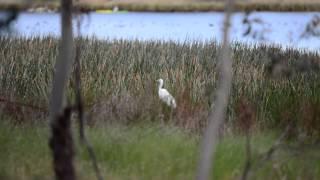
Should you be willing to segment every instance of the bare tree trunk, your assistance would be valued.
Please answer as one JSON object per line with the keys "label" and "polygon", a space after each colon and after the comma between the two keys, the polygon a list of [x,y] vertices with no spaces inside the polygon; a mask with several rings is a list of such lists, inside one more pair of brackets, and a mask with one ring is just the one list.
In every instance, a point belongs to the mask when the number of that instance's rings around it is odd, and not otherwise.
{"label": "bare tree trunk", "polygon": [[55,176],[57,180],[72,180],[76,179],[75,177],[75,173],[73,163],[74,150],[73,147],[73,141],[70,126],[70,117],[72,109],[70,107],[65,109],[62,115],[55,119],[55,121],[54,125],[51,125],[52,136],[50,140],[50,147],[52,151],[53,159],[53,164],[54,168]]}
{"label": "bare tree trunk", "polygon": [[213,103],[212,108],[208,116],[209,124],[205,132],[202,142],[200,152],[200,158],[198,166],[197,175],[196,179],[201,180],[207,180],[210,176],[210,170],[212,169],[214,161],[214,155],[216,147],[218,141],[219,129],[224,122],[226,110],[228,103],[229,96],[232,83],[232,63],[230,54],[229,37],[229,29],[232,12],[234,1],[232,0],[227,0],[225,7],[225,16],[223,34],[222,51],[220,55],[220,59],[219,66],[218,70],[220,70],[219,85],[216,92],[215,98],[215,103]]}
{"label": "bare tree trunk", "polygon": [[65,94],[65,89],[71,69],[73,58],[73,49],[72,18],[72,0],[61,0],[61,25],[62,29],[61,42],[60,46],[59,55],[55,67],[55,73],[53,83],[51,100],[50,109],[50,122],[51,130],[50,147],[52,151],[53,159],[53,164],[55,172],[56,179],[63,180],[75,180],[75,173],[73,163],[74,150],[73,147],[73,141],[70,127],[70,123],[71,107],[63,109]]}

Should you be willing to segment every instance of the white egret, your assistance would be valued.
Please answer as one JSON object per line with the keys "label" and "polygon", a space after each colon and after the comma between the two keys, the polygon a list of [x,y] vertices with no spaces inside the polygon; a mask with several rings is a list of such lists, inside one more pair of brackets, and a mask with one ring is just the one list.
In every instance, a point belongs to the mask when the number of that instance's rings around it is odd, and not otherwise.
{"label": "white egret", "polygon": [[159,98],[169,106],[173,108],[176,108],[176,102],[174,98],[167,90],[163,88],[163,79],[158,79],[157,81],[159,84],[159,88],[158,92]]}

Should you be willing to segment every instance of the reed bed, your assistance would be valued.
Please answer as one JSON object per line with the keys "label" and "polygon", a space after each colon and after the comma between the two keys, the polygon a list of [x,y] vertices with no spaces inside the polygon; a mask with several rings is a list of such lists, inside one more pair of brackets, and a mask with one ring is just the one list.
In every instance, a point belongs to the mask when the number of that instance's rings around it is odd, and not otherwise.
{"label": "reed bed", "polygon": [[[224,1],[199,1],[174,2],[144,1],[125,1],[90,2],[91,3],[85,2],[81,2],[75,3],[75,6],[84,12],[100,10],[107,10],[112,11],[116,6],[120,11],[149,12],[195,12],[220,11],[224,11]],[[290,1],[276,1],[274,0],[270,2],[268,1],[259,0],[250,2],[244,1],[237,1],[235,4],[235,11],[281,11],[285,12],[289,11],[293,11],[295,12],[300,11],[304,12],[308,11],[312,11],[317,12],[320,8],[320,3],[315,0],[305,1],[298,0]],[[41,12],[46,11],[58,11],[60,6],[59,1],[47,1],[37,0],[39,1],[34,1],[30,4],[17,1],[9,2],[10,1],[0,3],[0,10],[10,10],[15,9],[23,11],[24,10],[33,10]]]}
{"label": "reed bed", "polygon": [[[93,125],[98,123],[113,122],[119,122],[127,124],[148,121],[161,121],[179,126],[194,131],[201,131],[207,122],[206,117],[212,103],[213,96],[217,83],[218,73],[216,69],[220,46],[215,42],[188,42],[182,43],[154,41],[99,40],[95,39],[77,39],[76,44],[80,46],[82,89],[88,117],[88,123]],[[275,128],[285,128],[289,123],[293,124],[292,136],[303,135],[319,138],[320,128],[320,67],[319,54],[290,49],[283,50],[279,47],[257,46],[248,46],[238,43],[232,44],[234,73],[233,86],[228,111],[228,117],[226,129],[241,130],[241,121],[238,121],[241,111],[238,107],[240,102],[247,101],[246,105],[251,107],[254,118],[252,122],[254,129]],[[27,39],[0,37],[0,94],[2,114],[12,115],[19,123],[36,119],[43,119],[47,114],[47,110],[55,61],[57,57],[59,39],[48,37]],[[157,86],[156,81],[159,77],[165,80],[165,86],[175,97],[178,105],[177,109],[172,111],[161,103],[157,96]],[[74,96],[72,77],[68,86],[68,102],[71,103]]]}
{"label": "reed bed", "polygon": [[[114,2],[102,4],[100,3],[94,4],[82,3],[76,4],[79,8],[86,11],[88,10],[107,9],[111,10],[115,7],[117,7],[121,10],[128,11],[143,12],[147,11],[154,12],[194,12],[201,11],[199,12],[216,11],[224,11],[224,2],[196,2],[174,3],[164,3],[144,2],[140,3],[124,2]],[[258,2],[235,2],[235,10],[238,11],[298,11],[319,11],[320,5],[318,2]]]}

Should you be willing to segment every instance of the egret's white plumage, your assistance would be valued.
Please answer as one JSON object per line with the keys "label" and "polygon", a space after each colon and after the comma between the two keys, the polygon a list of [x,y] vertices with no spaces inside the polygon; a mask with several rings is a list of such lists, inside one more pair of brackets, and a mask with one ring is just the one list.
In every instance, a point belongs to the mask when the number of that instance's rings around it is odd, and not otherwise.
{"label": "egret's white plumage", "polygon": [[163,79],[158,79],[157,81],[159,84],[159,88],[158,92],[159,98],[169,106],[173,108],[176,108],[176,102],[174,98],[167,90],[163,88]]}

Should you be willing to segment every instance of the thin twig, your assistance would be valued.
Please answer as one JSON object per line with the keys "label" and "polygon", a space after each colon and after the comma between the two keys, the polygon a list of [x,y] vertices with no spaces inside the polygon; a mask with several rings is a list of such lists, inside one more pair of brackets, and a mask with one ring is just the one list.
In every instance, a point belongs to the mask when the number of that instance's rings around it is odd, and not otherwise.
{"label": "thin twig", "polygon": [[[76,43],[75,60],[75,74],[74,72],[75,79],[75,83],[76,105],[76,110],[78,111],[79,115],[79,130],[80,140],[82,140],[84,139],[83,120],[83,105],[81,93],[81,82],[80,63],[80,43],[79,41],[77,45]],[[79,14],[77,14],[77,22],[78,38],[80,35],[80,25]]]}
{"label": "thin twig", "polygon": [[0,97],[0,103],[2,102],[8,104],[9,104],[16,107],[25,107],[36,110],[43,112],[47,112],[48,111],[47,108],[39,106],[33,105],[35,104],[28,103],[17,101],[10,100],[2,97]]}
{"label": "thin twig", "polygon": [[248,131],[246,133],[246,160],[245,167],[243,171],[243,173],[241,179],[242,180],[246,180],[248,176],[249,172],[251,168],[252,163],[251,160],[251,148],[250,135]]}
{"label": "thin twig", "polygon": [[[76,100],[76,108],[78,113],[79,119],[79,132],[80,140],[85,146],[86,147],[90,157],[96,176],[98,180],[103,180],[103,178],[100,172],[95,154],[92,146],[85,136],[84,122],[85,122],[84,116],[83,103],[81,89],[81,85],[80,56],[80,42],[76,45],[75,64],[75,74],[74,72],[75,77],[75,81],[76,87],[75,86]],[[80,37],[80,21],[78,18],[77,25],[78,33],[78,37]]]}
{"label": "thin twig", "polygon": [[276,150],[281,144],[284,139],[289,131],[291,127],[292,126],[288,125],[285,130],[274,143],[270,148],[263,156],[264,157],[262,157],[260,162],[262,162],[256,167],[260,168],[263,163],[267,161],[271,158],[273,154]]}
{"label": "thin twig", "polygon": [[269,149],[268,151],[263,154],[257,164],[253,167],[249,169],[248,168],[247,179],[250,179],[253,175],[253,169],[255,173],[257,171],[261,168],[262,168],[265,163],[270,161],[271,158],[275,151],[279,148],[282,143],[282,142],[288,133],[291,127],[291,125],[290,123],[279,137],[273,144]]}
{"label": "thin twig", "polygon": [[208,118],[209,124],[206,130],[202,141],[200,153],[200,158],[197,171],[197,175],[196,179],[201,180],[206,180],[209,178],[212,167],[214,163],[214,155],[218,138],[220,126],[224,123],[225,115],[232,83],[232,63],[230,54],[229,39],[229,33],[230,21],[233,8],[234,2],[233,0],[227,0],[225,7],[225,16],[223,33],[223,37],[222,50],[220,60],[221,66],[219,67],[221,72],[219,82],[220,84],[217,89],[215,98],[215,102],[212,106]]}

